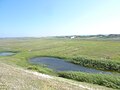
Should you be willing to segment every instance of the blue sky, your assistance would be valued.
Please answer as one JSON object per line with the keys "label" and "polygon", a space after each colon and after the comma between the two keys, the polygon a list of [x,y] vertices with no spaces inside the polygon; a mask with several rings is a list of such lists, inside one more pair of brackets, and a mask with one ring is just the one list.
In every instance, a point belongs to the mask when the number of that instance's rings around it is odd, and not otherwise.
{"label": "blue sky", "polygon": [[79,35],[108,34],[120,34],[120,0],[0,0],[0,37],[33,37],[50,36],[69,35]]}

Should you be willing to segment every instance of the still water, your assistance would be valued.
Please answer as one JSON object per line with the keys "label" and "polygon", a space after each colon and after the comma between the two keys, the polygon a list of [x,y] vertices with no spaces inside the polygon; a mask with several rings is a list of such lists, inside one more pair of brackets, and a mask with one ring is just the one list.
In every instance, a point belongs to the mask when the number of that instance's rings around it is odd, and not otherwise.
{"label": "still water", "polygon": [[0,56],[10,56],[15,54],[16,53],[10,52],[0,52]]}
{"label": "still water", "polygon": [[56,71],[78,71],[90,73],[96,73],[107,74],[111,74],[111,72],[104,71],[100,70],[98,70],[91,68],[86,67],[74,64],[66,61],[62,59],[47,57],[34,57],[36,58],[31,58],[29,61],[30,63],[35,64],[43,64],[47,66],[47,67]]}

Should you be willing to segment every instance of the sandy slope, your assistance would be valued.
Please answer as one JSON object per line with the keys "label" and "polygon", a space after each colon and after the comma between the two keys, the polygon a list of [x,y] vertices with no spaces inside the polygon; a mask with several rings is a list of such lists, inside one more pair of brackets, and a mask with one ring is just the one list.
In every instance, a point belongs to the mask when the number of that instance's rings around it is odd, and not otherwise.
{"label": "sandy slope", "polygon": [[83,83],[74,81],[61,78],[47,75],[36,72],[25,70],[24,69],[13,66],[0,62],[0,90],[109,90],[111,89],[99,86]]}

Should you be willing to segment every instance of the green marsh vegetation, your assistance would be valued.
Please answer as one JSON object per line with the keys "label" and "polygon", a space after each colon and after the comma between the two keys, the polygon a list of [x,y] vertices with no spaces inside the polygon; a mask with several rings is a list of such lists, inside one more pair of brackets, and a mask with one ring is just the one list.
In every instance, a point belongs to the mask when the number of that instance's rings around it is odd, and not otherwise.
{"label": "green marsh vegetation", "polygon": [[78,72],[61,72],[60,71],[59,76],[62,77],[75,80],[83,82],[86,82],[100,85],[113,88],[116,89],[120,89],[120,76],[117,76],[113,77],[112,75],[108,75],[102,74],[104,75],[98,74],[93,74]]}
{"label": "green marsh vegetation", "polygon": [[[0,51],[10,51],[17,52],[15,51],[19,52],[12,56],[2,57],[0,57],[0,60],[7,63],[14,64],[20,66],[24,68],[35,70],[39,72],[49,74],[56,75],[58,74],[57,73],[43,65],[35,65],[31,64],[28,62],[29,58],[40,56],[45,56],[62,58],[73,63],[88,67],[105,70],[116,72],[120,73],[120,41],[108,40],[92,40],[72,39],[67,39],[49,38],[19,38],[15,39],[0,39]],[[113,75],[109,76],[110,75],[105,75],[99,74],[101,75],[95,74],[90,74],[78,72],[71,72],[69,73],[65,72],[57,75],[60,76],[61,76],[72,79],[85,82],[97,84],[109,87],[115,88],[119,88],[118,83],[120,83],[120,78],[118,75],[117,77]],[[88,81],[81,79],[79,79],[79,77],[83,78],[87,78]],[[101,84],[103,81],[103,83],[107,82],[108,84],[109,85]],[[105,79],[105,81],[102,80]],[[116,77],[115,79],[113,78]]]}
{"label": "green marsh vegetation", "polygon": [[103,60],[92,59],[81,57],[75,57],[77,58],[73,58],[73,60],[71,60],[72,63],[84,66],[94,68],[104,70],[111,71],[115,72],[113,71],[120,72],[120,62],[107,60],[103,59]]}

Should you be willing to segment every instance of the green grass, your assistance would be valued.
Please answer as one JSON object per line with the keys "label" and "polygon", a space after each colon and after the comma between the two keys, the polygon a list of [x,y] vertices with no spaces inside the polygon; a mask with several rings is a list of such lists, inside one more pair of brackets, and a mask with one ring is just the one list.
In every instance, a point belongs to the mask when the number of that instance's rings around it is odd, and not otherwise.
{"label": "green grass", "polygon": [[[35,54],[39,55],[56,56],[61,57],[72,58],[74,56],[82,56],[99,59],[106,59],[120,61],[120,41],[111,41],[93,40],[80,40],[62,39],[22,39],[9,39],[11,40],[7,39],[9,40],[0,40],[0,46],[1,44],[0,50],[3,51],[21,51],[20,54]],[[21,56],[25,56],[27,55],[23,55]]]}
{"label": "green grass", "polygon": [[46,74],[55,75],[56,77],[57,74],[52,70],[43,66],[37,65],[31,65],[27,67],[28,70],[32,70],[42,73]]}
{"label": "green grass", "polygon": [[[106,40],[88,40],[70,39],[65,39],[47,38],[23,38],[19,39],[0,39],[0,51],[10,51],[17,52],[16,55],[4,57],[0,57],[0,60],[4,62],[13,64],[29,69],[35,70],[39,72],[49,74],[56,75],[56,72],[52,71],[52,70],[47,68],[44,66],[33,65],[28,62],[29,58],[35,57],[38,56],[47,56],[60,58],[64,58],[64,59],[74,63],[89,67],[105,70],[120,72],[120,41]],[[103,76],[101,75],[100,75],[101,77]],[[95,76],[97,76],[96,74]]]}
{"label": "green grass", "polygon": [[86,82],[100,85],[113,88],[118,89],[120,89],[120,76],[116,76],[114,77],[111,75],[107,75],[93,74],[78,72],[59,72],[59,76],[62,77],[75,80],[83,82]]}
{"label": "green grass", "polygon": [[[120,65],[119,66],[120,60],[120,41],[115,41],[109,40],[111,41],[105,40],[107,41],[101,40],[81,40],[77,39],[73,40],[69,39],[28,39],[30,38],[26,39],[25,38],[23,39],[1,39],[0,42],[1,48],[0,46],[0,51],[18,51],[18,53],[14,56],[12,57],[19,59],[21,59],[17,61],[13,60],[15,62],[24,66],[24,63],[29,63],[25,60],[27,60],[32,57],[39,56],[51,56],[56,57],[63,58],[67,60],[73,60],[74,63],[75,59],[72,59],[78,57],[87,58],[91,61],[96,60],[101,64],[100,62],[107,63],[110,61],[111,62],[115,62],[119,63],[117,65],[118,69],[119,69]],[[107,69],[102,67],[103,68],[102,69],[106,70],[110,70],[112,69]],[[91,65],[87,64],[89,65],[85,65],[83,66],[87,66],[91,67]],[[97,68],[101,68],[101,67],[94,67]],[[115,70],[115,71],[119,71],[119,70]]]}
{"label": "green grass", "polygon": [[120,62],[107,60],[103,59],[104,60],[92,59],[91,59],[83,57],[76,57],[74,58],[72,59],[74,60],[71,60],[72,63],[84,66],[94,68],[103,70],[112,71],[120,72]]}

